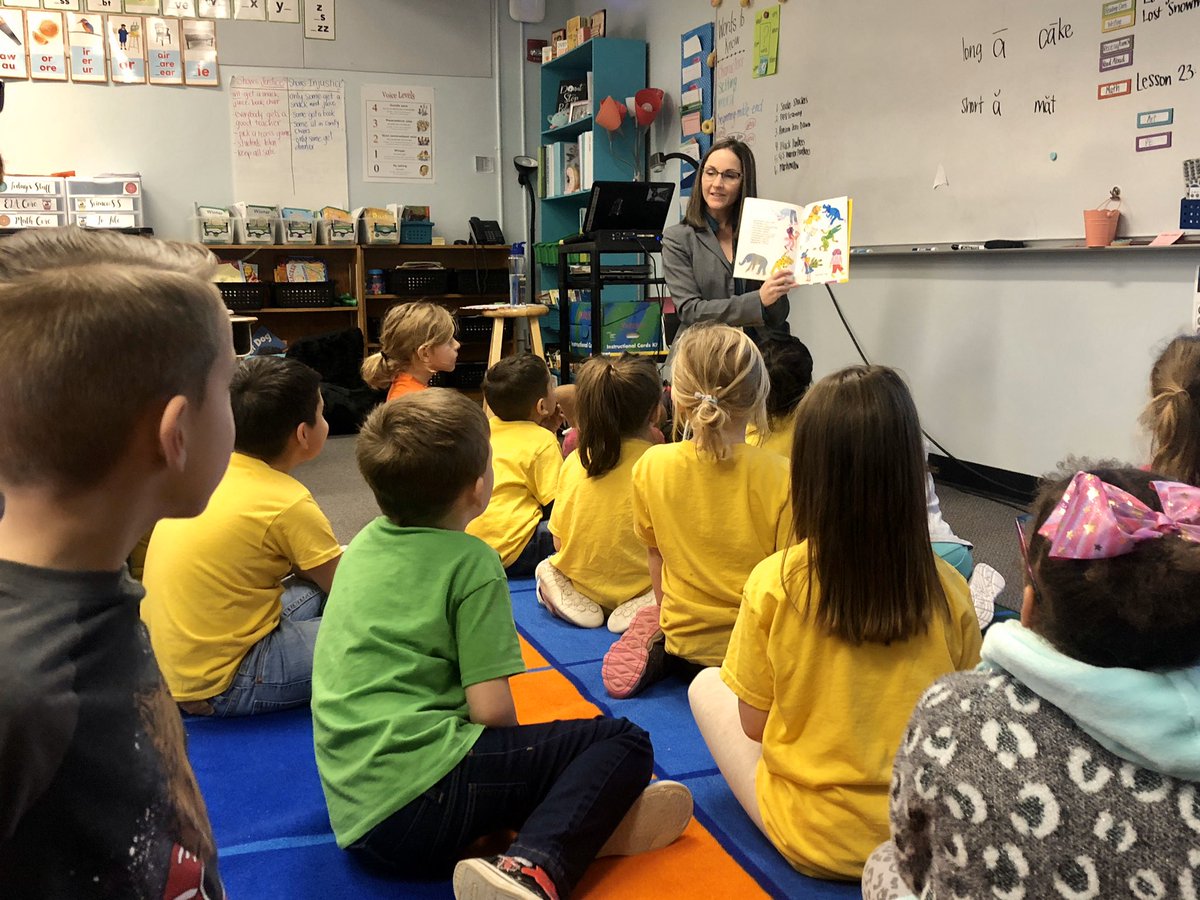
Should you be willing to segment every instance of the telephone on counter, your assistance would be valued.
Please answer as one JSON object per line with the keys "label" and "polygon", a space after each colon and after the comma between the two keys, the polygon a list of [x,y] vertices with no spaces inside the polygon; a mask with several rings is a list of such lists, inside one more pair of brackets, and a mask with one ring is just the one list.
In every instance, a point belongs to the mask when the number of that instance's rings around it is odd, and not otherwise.
{"label": "telephone on counter", "polygon": [[474,243],[486,245],[502,245],[507,243],[498,222],[494,220],[482,220],[477,217],[470,217],[469,222],[472,240]]}

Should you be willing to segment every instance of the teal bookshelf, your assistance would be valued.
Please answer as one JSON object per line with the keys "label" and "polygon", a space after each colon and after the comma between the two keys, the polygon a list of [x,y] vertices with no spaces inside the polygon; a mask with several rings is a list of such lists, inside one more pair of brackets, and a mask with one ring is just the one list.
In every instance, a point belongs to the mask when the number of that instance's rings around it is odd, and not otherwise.
{"label": "teal bookshelf", "polygon": [[[619,130],[610,136],[607,130],[595,124],[595,116],[603,99],[610,96],[623,103],[647,85],[647,43],[640,40],[617,38],[593,38],[563,56],[542,65],[540,75],[540,101],[541,145],[576,140],[585,132],[593,132],[593,180],[598,181],[632,181],[635,173],[635,122],[628,116]],[[555,241],[579,231],[581,211],[585,209],[590,191],[584,190],[575,193],[541,198],[539,211],[540,241]],[[556,112],[560,82],[567,80],[586,79],[589,72],[592,77],[589,117],[558,128],[547,128],[548,117]],[[605,289],[604,302],[638,299],[637,287],[621,286]],[[542,321],[548,343],[553,343],[559,334],[559,312],[553,309]],[[539,269],[539,284],[546,288],[558,285],[556,265],[542,265]]]}

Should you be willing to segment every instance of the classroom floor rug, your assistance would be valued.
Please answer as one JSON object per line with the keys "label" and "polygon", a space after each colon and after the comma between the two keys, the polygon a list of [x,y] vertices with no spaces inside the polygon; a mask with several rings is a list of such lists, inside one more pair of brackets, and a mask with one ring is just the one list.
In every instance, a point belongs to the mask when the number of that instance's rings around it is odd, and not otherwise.
{"label": "classroom floor rug", "polygon": [[[585,900],[640,898],[859,898],[859,885],[809,879],[790,868],[744,814],[722,779],[693,721],[682,682],[665,681],[633,699],[620,702],[607,697],[600,680],[600,663],[613,637],[606,629],[582,630],[553,618],[536,603],[532,580],[512,580],[513,607],[528,672],[511,680],[520,720],[525,723],[604,714],[625,716],[650,732],[654,744],[657,776],[682,781],[694,792],[696,815],[684,835],[669,848],[633,857],[601,860],[592,865],[573,896]],[[205,798],[216,837],[223,880],[232,900],[251,898],[452,898],[449,881],[415,882],[382,877],[364,869],[336,846],[328,821],[313,756],[311,719],[306,709],[251,718],[222,720],[186,718],[191,760]]]}

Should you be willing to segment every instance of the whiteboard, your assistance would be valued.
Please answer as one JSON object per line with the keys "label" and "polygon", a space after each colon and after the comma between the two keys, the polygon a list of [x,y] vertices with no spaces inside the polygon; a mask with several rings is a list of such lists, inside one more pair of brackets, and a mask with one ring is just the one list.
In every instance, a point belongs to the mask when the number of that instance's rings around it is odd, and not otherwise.
{"label": "whiteboard", "polygon": [[1200,7],[1198,0],[1061,0],[1049,3],[1011,0],[929,0],[913,4],[884,0],[843,0],[837,3],[782,3],[777,75],[755,78],[755,15],[773,6],[726,3],[717,8],[715,133],[743,137],[756,151],[759,196],[794,202],[846,195],[854,198],[853,244],[1075,238],[1083,234],[1082,210],[1098,206],[1117,185],[1123,196],[1121,235],[1151,235],[1178,226],[1184,159],[1200,156]]}

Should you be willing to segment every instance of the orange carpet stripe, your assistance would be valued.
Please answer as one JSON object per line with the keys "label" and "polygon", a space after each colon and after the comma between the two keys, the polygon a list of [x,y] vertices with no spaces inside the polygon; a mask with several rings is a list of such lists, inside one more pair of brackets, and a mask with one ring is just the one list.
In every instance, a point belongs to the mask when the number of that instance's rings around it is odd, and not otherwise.
{"label": "orange carpet stripe", "polygon": [[[588,869],[574,896],[590,900],[623,900],[677,896],[695,898],[760,898],[769,897],[751,876],[729,855],[703,826],[693,820],[679,840],[661,850],[632,857],[600,859]],[[526,725],[567,718],[589,718],[600,714],[598,708],[581,696],[569,680],[556,670],[525,673],[510,680],[519,720]],[[522,637],[521,643],[527,666],[534,668],[548,664]],[[540,664],[530,663],[531,657],[542,660]]]}
{"label": "orange carpet stripe", "polygon": [[527,669],[531,669],[544,668],[550,664],[524,637],[518,635],[523,660]]}

